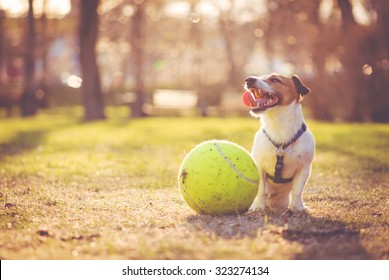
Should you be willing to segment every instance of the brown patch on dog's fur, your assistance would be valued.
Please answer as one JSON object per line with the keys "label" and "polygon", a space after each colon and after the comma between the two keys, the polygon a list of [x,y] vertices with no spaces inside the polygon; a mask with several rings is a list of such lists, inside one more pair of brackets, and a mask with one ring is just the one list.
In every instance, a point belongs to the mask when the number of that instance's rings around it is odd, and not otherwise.
{"label": "brown patch on dog's fur", "polygon": [[[304,95],[308,94],[310,91],[310,89],[302,83],[298,76],[294,75],[290,78],[280,75],[276,73],[272,73],[274,74],[269,75],[265,81],[267,83],[275,90],[277,94],[281,99],[280,106],[287,106],[295,100],[299,103],[302,101]],[[291,89],[296,89],[292,91]]]}

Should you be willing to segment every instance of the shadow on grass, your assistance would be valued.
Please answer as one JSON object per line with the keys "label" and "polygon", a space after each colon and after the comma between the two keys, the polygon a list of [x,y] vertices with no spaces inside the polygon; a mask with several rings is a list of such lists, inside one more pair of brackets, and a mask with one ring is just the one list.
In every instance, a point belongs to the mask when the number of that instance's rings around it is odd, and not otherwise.
{"label": "shadow on grass", "polygon": [[[294,214],[287,218],[286,217],[287,228],[282,230],[281,235],[285,240],[301,243],[304,247],[302,252],[295,255],[294,259],[371,259],[371,257],[361,244],[360,235],[360,231],[342,222],[318,217],[314,217],[308,214]],[[275,225],[282,226],[277,218],[272,220]]]}
{"label": "shadow on grass", "polygon": [[[379,158],[373,155],[370,156],[366,155],[363,156],[358,154],[355,152],[344,149],[342,147],[334,145],[330,145],[322,144],[320,146],[320,150],[326,152],[332,152],[338,154],[336,155],[341,155],[346,156],[350,158],[354,165],[357,163],[360,169],[367,169],[373,172],[381,173],[385,172],[389,172],[389,162],[384,158]],[[382,153],[386,154],[385,152]]]}
{"label": "shadow on grass", "polygon": [[[77,126],[81,127],[89,124],[94,122],[92,121],[88,122],[81,119],[72,119],[70,118],[64,122],[59,122],[53,126],[44,124],[38,129],[33,129],[25,131],[18,131],[12,138],[7,141],[1,142],[0,140],[0,161],[2,161],[5,157],[16,156],[27,152],[32,151],[45,143],[46,137],[49,134],[54,131],[58,131],[73,126]],[[102,121],[95,121],[96,123]]]}
{"label": "shadow on grass", "polygon": [[4,143],[0,143],[0,161],[4,159],[5,157],[18,155],[28,151],[34,150],[42,144],[48,131],[46,130],[34,130],[30,131],[23,131],[16,134],[14,138],[9,141]]}
{"label": "shadow on grass", "polygon": [[266,235],[272,235],[276,241],[278,237],[291,242],[296,242],[303,245],[303,251],[295,254],[294,259],[319,259],[323,260],[328,259],[371,259],[370,255],[363,247],[360,242],[360,231],[352,228],[341,222],[327,219],[314,217],[308,214],[294,214],[290,212],[278,213],[272,213],[265,215],[257,212],[254,212],[243,215],[218,216],[196,215],[190,216],[187,220],[190,224],[200,229],[214,234],[219,237],[226,239],[236,239],[249,238],[259,240]]}
{"label": "shadow on grass", "polygon": [[372,130],[367,133],[362,133],[362,132],[351,134],[350,132],[340,133],[335,133],[333,137],[337,140],[326,142],[321,141],[317,143],[317,150],[320,152],[330,152],[350,158],[353,163],[358,163],[359,168],[365,168],[375,172],[389,172],[389,163],[388,158],[386,155],[389,151],[388,149],[389,145],[389,132],[384,132]]}

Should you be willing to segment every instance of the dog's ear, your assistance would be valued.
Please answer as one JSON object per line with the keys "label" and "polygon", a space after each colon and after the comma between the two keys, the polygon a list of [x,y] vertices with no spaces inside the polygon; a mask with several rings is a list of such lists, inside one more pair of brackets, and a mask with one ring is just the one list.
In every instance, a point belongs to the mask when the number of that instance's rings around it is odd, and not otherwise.
{"label": "dog's ear", "polygon": [[293,75],[291,78],[294,83],[297,93],[303,96],[309,93],[311,90],[301,82],[300,78],[296,75]]}

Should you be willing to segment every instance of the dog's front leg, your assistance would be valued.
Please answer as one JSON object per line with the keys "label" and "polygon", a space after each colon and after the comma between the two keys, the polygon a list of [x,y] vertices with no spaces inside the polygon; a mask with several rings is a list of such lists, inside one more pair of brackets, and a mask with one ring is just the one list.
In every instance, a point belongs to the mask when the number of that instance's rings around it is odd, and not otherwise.
{"label": "dog's front leg", "polygon": [[305,186],[309,178],[311,170],[311,165],[307,165],[300,171],[296,174],[293,180],[292,192],[291,197],[291,202],[289,207],[293,210],[302,211],[307,211],[309,210],[304,204],[302,200],[302,193]]}
{"label": "dog's front leg", "polygon": [[262,173],[261,176],[259,183],[259,187],[257,195],[255,199],[250,208],[250,211],[258,211],[256,210],[264,211],[266,207],[266,199],[265,184],[266,176],[264,172],[260,172]]}

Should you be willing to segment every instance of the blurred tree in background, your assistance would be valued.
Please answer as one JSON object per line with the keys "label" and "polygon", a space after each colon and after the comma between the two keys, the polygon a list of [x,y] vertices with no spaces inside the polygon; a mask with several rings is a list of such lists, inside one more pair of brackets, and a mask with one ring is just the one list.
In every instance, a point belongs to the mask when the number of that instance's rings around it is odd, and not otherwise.
{"label": "blurred tree in background", "polygon": [[82,85],[81,87],[83,104],[85,109],[85,120],[96,120],[105,118],[104,109],[104,103],[100,80],[99,68],[97,64],[96,53],[96,47],[98,32],[99,17],[97,11],[99,0],[90,0],[86,1],[80,1],[80,27],[79,34],[80,58],[82,77]]}
{"label": "blurred tree in background", "polygon": [[36,88],[35,65],[35,57],[36,35],[35,25],[33,4],[33,0],[28,0],[28,8],[27,21],[25,24],[26,27],[25,40],[24,69],[24,87],[21,99],[21,112],[23,116],[28,116],[35,115],[38,108],[37,100],[35,94]]}
{"label": "blurred tree in background", "polygon": [[[273,71],[288,75],[296,73],[313,89],[312,94],[305,101],[312,117],[325,120],[389,122],[389,1],[383,0],[240,0],[104,0],[96,1],[67,0],[61,1],[45,0],[42,8],[38,5],[43,1],[21,0],[0,0],[0,27],[0,107],[8,107],[20,103],[23,115],[34,114],[43,96],[49,106],[83,103],[86,119],[104,119],[104,104],[129,106],[132,118],[146,116],[145,105],[150,102],[155,88],[196,90],[200,98],[200,106],[217,106],[224,94],[241,91],[245,75],[265,75]],[[24,10],[17,12],[12,4],[23,4]]]}

